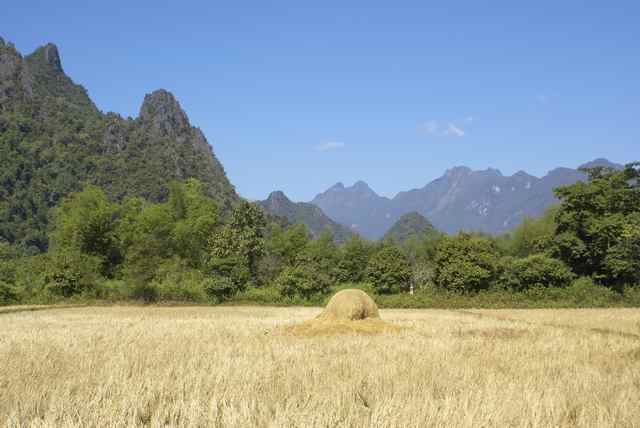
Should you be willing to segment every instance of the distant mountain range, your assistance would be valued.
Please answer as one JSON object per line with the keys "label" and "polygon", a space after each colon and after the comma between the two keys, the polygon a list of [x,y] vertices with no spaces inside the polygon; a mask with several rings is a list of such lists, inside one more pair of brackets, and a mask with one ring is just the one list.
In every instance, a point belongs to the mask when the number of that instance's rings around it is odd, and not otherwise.
{"label": "distant mountain range", "polygon": [[322,210],[313,204],[301,202],[295,203],[288,199],[284,193],[280,191],[273,191],[266,200],[259,202],[259,205],[268,213],[274,216],[283,217],[287,219],[289,223],[301,223],[306,225],[313,237],[318,237],[322,232],[327,230],[332,233],[336,242],[343,242],[350,238],[353,234],[350,229],[332,220],[323,213]]}
{"label": "distant mountain range", "polygon": [[[364,181],[358,181],[350,188],[338,183],[314,198],[311,203],[317,206],[333,220],[370,239],[380,239],[402,215],[412,212],[420,213],[440,231],[452,233],[462,230],[500,234],[515,228],[526,217],[538,217],[551,205],[558,202],[553,192],[556,187],[571,184],[585,179],[586,175],[577,169],[565,168],[556,168],[543,177],[539,178],[522,171],[510,176],[504,176],[499,170],[490,168],[483,171],[474,171],[467,167],[461,166],[450,169],[441,177],[420,188],[399,193],[392,199],[378,195]],[[578,168],[601,166],[619,169],[623,166],[604,159],[597,159]]]}

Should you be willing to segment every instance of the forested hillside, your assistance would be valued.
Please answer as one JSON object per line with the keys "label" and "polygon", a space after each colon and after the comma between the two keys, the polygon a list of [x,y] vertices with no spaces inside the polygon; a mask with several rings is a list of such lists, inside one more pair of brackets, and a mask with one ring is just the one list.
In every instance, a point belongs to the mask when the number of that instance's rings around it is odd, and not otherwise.
{"label": "forested hillside", "polygon": [[323,232],[327,231],[331,233],[337,243],[343,243],[354,234],[348,228],[332,220],[325,215],[319,207],[309,203],[295,203],[288,199],[286,195],[280,191],[276,191],[271,193],[267,199],[260,202],[260,206],[268,213],[272,215],[286,218],[292,224],[302,224],[306,226],[314,238],[318,238]]}
{"label": "forested hillside", "polygon": [[410,239],[421,238],[425,236],[431,236],[435,238],[439,236],[440,234],[426,218],[417,212],[410,212],[400,217],[396,223],[386,232],[382,240],[390,240],[402,243]]}
{"label": "forested hillside", "polygon": [[64,72],[58,48],[51,43],[24,57],[11,44],[0,40],[0,239],[17,244],[27,252],[42,251],[48,247],[47,231],[51,208],[57,205],[64,196],[81,190],[85,184],[95,184],[106,190],[110,200],[121,201],[130,196],[140,196],[152,201],[164,201],[168,196],[168,184],[173,180],[199,179],[203,183],[205,193],[213,198],[224,210],[228,210],[239,198],[202,132],[191,125],[187,116],[171,93],[161,89],[145,96],[138,119],[123,118],[114,113],[103,114],[94,104],[83,87],[74,83]]}

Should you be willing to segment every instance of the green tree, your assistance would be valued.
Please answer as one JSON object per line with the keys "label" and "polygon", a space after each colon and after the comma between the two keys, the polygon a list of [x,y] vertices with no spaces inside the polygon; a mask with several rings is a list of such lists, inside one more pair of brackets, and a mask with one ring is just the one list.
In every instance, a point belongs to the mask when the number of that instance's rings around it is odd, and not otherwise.
{"label": "green tree", "polygon": [[174,220],[171,210],[167,204],[156,204],[145,202],[137,198],[130,198],[123,205],[120,218],[117,227],[117,234],[125,254],[125,259],[122,271],[127,280],[140,287],[147,285],[153,280],[156,272],[162,261],[171,258],[174,254],[172,235],[174,224]]}
{"label": "green tree", "polygon": [[446,237],[441,240],[438,246],[435,261],[434,280],[435,284],[445,289],[461,292],[475,292],[489,287],[497,275],[498,269],[498,251],[494,242],[488,238],[475,236],[463,232],[453,237]]}
{"label": "green tree", "polygon": [[305,247],[297,256],[294,264],[297,266],[303,266],[309,270],[327,275],[331,282],[336,282],[338,275],[338,260],[339,262],[338,250],[335,244],[331,231],[325,230],[321,234],[317,239],[309,241]]}
{"label": "green tree", "polygon": [[368,281],[372,283],[378,293],[384,294],[395,293],[402,291],[408,291],[412,275],[412,270],[409,262],[405,254],[396,245],[385,245],[382,249],[375,253],[369,260],[366,270],[366,277]]}
{"label": "green tree", "polygon": [[304,224],[295,224],[283,230],[279,225],[275,225],[267,245],[268,249],[268,253],[272,254],[280,258],[284,264],[289,265],[295,264],[296,259],[299,255],[304,250],[311,240],[311,236],[307,228]]}
{"label": "green tree", "polygon": [[191,179],[184,183],[172,183],[169,202],[175,223],[171,235],[176,254],[188,261],[191,266],[195,268],[201,267],[205,261],[208,239],[214,232],[218,224],[218,209],[215,201],[206,195],[204,184],[197,180]]}
{"label": "green tree", "polygon": [[286,267],[295,265],[297,257],[303,250],[311,239],[310,235],[306,226],[302,224],[297,224],[284,228],[279,224],[275,223],[271,223],[266,234],[265,241],[265,252],[264,256],[260,258],[258,269],[258,284],[270,284],[280,273]]}
{"label": "green tree", "polygon": [[79,251],[73,248],[66,248],[62,247],[49,255],[48,263],[45,272],[45,286],[47,291],[54,295],[65,297],[70,297],[74,295],[94,289],[101,278],[100,274],[100,270],[102,262],[99,257],[93,256]]}
{"label": "green tree", "polygon": [[555,218],[559,210],[559,206],[552,206],[546,210],[543,216],[537,219],[527,218],[513,231],[508,244],[508,249],[509,253],[517,257],[526,257],[530,255],[548,250],[556,230]]}
{"label": "green tree", "polygon": [[255,204],[242,201],[232,212],[228,223],[213,233],[208,242],[210,266],[214,272],[226,273],[221,267],[231,265],[240,265],[248,271],[251,279],[255,280],[257,276],[258,261],[265,251],[265,241],[264,237],[266,224],[266,220],[263,211]]}
{"label": "green tree", "polygon": [[556,190],[556,194],[562,202],[555,218],[557,226],[552,243],[552,253],[563,261],[578,275],[589,276],[607,285],[619,288],[626,282],[635,281],[638,277],[634,258],[637,239],[636,230],[640,208],[640,163],[633,163],[626,166],[622,171],[600,168],[585,170],[589,175],[589,181],[561,187]]}
{"label": "green tree", "polygon": [[523,258],[516,259],[508,258],[503,261],[504,269],[499,278],[499,284],[504,287],[516,291],[523,291],[532,288],[561,288],[569,286],[576,277],[567,266],[562,262],[549,256],[542,254],[536,254]]}
{"label": "green tree", "polygon": [[279,290],[282,295],[292,297],[290,296],[298,295],[304,298],[309,298],[314,295],[326,293],[329,289],[332,282],[329,276],[309,266],[300,265],[285,268],[277,277],[274,283],[275,287]]}
{"label": "green tree", "polygon": [[354,234],[341,248],[340,255],[340,259],[338,263],[338,279],[342,282],[362,282],[365,278],[365,271],[372,251],[370,245],[358,235]]}
{"label": "green tree", "polygon": [[53,231],[50,235],[51,251],[55,252],[65,250],[79,253],[94,257],[100,260],[101,266],[100,270],[103,275],[111,276],[116,265],[120,262],[121,256],[115,233],[117,206],[109,202],[105,193],[101,189],[94,186],[87,186],[82,192],[72,194],[63,200],[55,212]]}

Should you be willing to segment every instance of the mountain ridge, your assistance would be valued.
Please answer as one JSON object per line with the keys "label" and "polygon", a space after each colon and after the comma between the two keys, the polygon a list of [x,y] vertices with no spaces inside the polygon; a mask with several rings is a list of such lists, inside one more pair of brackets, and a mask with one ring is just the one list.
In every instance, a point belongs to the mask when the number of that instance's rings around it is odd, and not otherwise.
{"label": "mountain ridge", "polygon": [[[619,169],[623,166],[599,157],[574,169],[565,167],[554,168],[540,178],[521,170],[509,176],[504,176],[499,169],[489,168],[482,170],[473,170],[466,166],[457,166],[447,169],[443,175],[418,188],[398,192],[392,199],[378,195],[369,185],[359,179],[358,186],[345,186],[341,182],[318,194],[311,202],[319,207],[331,218],[370,239],[379,239],[403,215],[410,212],[418,212],[432,222],[437,229],[449,233],[454,233],[460,230],[479,231],[494,234],[504,233],[516,227],[526,217],[539,217],[546,208],[557,201],[553,192],[554,188],[586,179],[586,175],[580,168],[605,167]],[[357,189],[367,189],[367,195]]]}
{"label": "mountain ridge", "polygon": [[335,241],[339,243],[344,242],[350,238],[353,234],[348,228],[332,220],[318,207],[312,204],[304,202],[293,202],[281,191],[273,191],[266,200],[259,202],[259,205],[268,213],[272,215],[285,218],[292,223],[300,223],[305,225],[313,237],[317,238],[323,231],[328,230],[333,234]]}

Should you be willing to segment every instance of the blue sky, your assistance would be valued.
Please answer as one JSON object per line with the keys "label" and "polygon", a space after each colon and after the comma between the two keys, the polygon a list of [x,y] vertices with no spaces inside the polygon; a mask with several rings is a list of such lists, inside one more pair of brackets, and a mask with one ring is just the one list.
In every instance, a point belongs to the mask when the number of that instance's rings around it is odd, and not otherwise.
{"label": "blue sky", "polygon": [[49,41],[58,44],[66,73],[86,88],[100,109],[136,117],[144,94],[161,87],[174,92],[194,125],[202,128],[239,192],[250,199],[264,199],[271,190],[284,190],[293,200],[308,200],[336,182],[352,183],[363,178],[379,193],[390,197],[398,191],[422,186],[455,165],[466,165],[476,169],[497,168],[507,175],[523,169],[538,176],[557,166],[574,166],[600,156],[622,163],[640,158],[640,2],[553,1],[519,2],[398,1],[248,2],[111,1],[107,2],[6,0],[0,16],[0,36],[15,43],[24,54]]}

